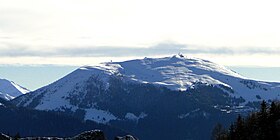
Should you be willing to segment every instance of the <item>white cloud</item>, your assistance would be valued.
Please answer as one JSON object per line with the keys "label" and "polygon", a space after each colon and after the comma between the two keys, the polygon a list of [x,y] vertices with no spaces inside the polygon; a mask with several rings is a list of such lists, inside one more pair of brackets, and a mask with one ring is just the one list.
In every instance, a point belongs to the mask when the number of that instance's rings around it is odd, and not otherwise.
{"label": "white cloud", "polygon": [[[41,63],[54,63],[53,58],[46,58],[46,54],[55,54],[61,57],[62,53],[56,53],[63,49],[76,50],[82,48],[87,48],[91,50],[100,49],[100,46],[108,46],[126,49],[127,48],[148,48],[164,41],[169,40],[182,44],[188,44],[191,46],[204,46],[200,53],[205,52],[201,55],[212,55],[205,53],[209,50],[218,50],[221,48],[232,50],[236,53],[242,53],[252,51],[252,55],[245,60],[250,60],[250,62],[240,60],[232,63],[236,64],[240,64],[245,62],[250,64],[253,59],[267,60],[265,59],[279,60],[280,38],[280,21],[278,17],[280,10],[278,7],[279,2],[270,0],[237,0],[233,1],[217,0],[199,0],[193,1],[181,0],[116,0],[32,0],[0,0],[0,51],[2,50],[1,60],[6,59],[0,63],[17,63],[16,58],[8,57],[10,54],[3,51],[11,50],[20,57],[24,57],[21,63],[35,63],[29,59],[33,56],[35,60],[39,56]],[[60,58],[60,62],[69,62],[63,59],[69,60],[73,58]],[[276,50],[272,59],[268,54],[274,50]],[[228,56],[238,59],[237,54],[232,55],[224,53]],[[77,57],[84,57],[81,53],[81,56],[77,55]],[[34,56],[34,52],[39,54]],[[138,53],[134,56],[140,56]]]}

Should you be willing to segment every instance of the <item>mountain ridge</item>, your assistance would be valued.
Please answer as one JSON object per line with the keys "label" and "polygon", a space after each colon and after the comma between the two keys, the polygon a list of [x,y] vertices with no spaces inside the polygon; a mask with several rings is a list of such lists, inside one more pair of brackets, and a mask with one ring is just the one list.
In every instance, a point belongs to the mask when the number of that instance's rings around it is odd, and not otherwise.
{"label": "mountain ridge", "polygon": [[[222,85],[229,88],[236,90],[236,93],[232,95],[235,97],[242,97],[242,92],[253,93],[253,95],[243,98],[248,98],[245,100],[254,101],[258,100],[256,96],[268,90],[279,89],[272,93],[275,94],[279,93],[280,89],[280,83],[274,82],[269,82],[254,80],[244,77],[233,71],[225,67],[206,60],[195,58],[189,58],[182,55],[175,55],[171,57],[155,58],[149,58],[130,60],[122,62],[110,62],[102,63],[98,66],[86,66],[78,68],[81,70],[108,72],[108,75],[112,75],[117,74],[125,77],[131,82],[149,83],[161,86],[164,86],[173,90],[185,90],[188,88],[194,88],[195,83],[200,83],[214,85]],[[279,98],[280,96],[270,95],[266,95],[262,98],[266,100],[276,97]],[[156,63],[164,63],[157,66],[153,66],[158,64]],[[106,78],[104,81],[106,82]]]}
{"label": "mountain ridge", "polygon": [[[79,114],[85,120],[92,120],[98,123],[108,124],[119,127],[138,136],[143,139],[149,138],[164,139],[171,138],[172,133],[168,134],[167,126],[174,128],[179,127],[183,129],[179,132],[178,139],[192,139],[197,136],[203,139],[208,138],[212,126],[219,121],[222,115],[225,119],[222,122],[227,123],[238,114],[245,114],[258,108],[259,102],[263,100],[273,100],[279,98],[280,88],[279,83],[274,83],[250,80],[224,67],[209,61],[200,59],[189,58],[177,55],[175,56],[160,58],[148,58],[132,60],[121,62],[112,62],[102,63],[97,66],[87,66],[81,67],[62,78],[46,86],[34,91],[18,97],[11,101],[14,105],[40,110],[46,110],[63,112],[67,114]],[[193,122],[203,122],[207,124],[203,126],[205,134],[201,136],[198,132],[196,136],[193,131],[185,132],[190,127],[200,127]],[[146,130],[154,129],[153,135]]]}
{"label": "mountain ridge", "polygon": [[[58,100],[60,101],[54,104],[50,102],[50,104],[42,104],[36,107],[39,109],[56,109],[57,106],[62,106],[66,107],[70,104],[65,100],[59,100],[62,99],[68,96],[69,92],[74,91],[73,87],[82,87],[85,82],[91,78],[99,80],[99,87],[96,87],[99,92],[102,90],[107,90],[110,85],[108,80],[113,76],[121,77],[123,81],[131,83],[142,84],[152,84],[161,87],[165,87],[171,90],[182,91],[194,88],[199,84],[217,86],[231,96],[237,98],[241,98],[245,100],[244,104],[250,102],[280,98],[280,83],[272,82],[255,81],[244,77],[224,67],[209,61],[195,58],[188,58],[182,55],[175,55],[171,57],[138,59],[121,62],[110,62],[102,63],[97,66],[83,66],[62,78],[50,84],[35,91],[34,93],[42,91],[46,92],[45,98],[49,98],[46,100]],[[24,104],[20,101],[16,103],[26,107],[31,102],[25,102]],[[33,98],[43,95],[37,94]],[[53,93],[51,94],[47,96],[48,93]],[[24,98],[26,97],[22,96],[20,97]]]}

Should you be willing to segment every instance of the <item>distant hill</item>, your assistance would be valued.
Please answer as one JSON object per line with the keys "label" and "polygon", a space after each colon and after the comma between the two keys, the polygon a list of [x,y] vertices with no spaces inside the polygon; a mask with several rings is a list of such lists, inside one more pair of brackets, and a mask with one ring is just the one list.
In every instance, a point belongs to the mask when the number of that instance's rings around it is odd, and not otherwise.
{"label": "distant hill", "polygon": [[11,81],[4,79],[0,79],[0,98],[7,100],[10,100],[15,98],[16,97],[27,93],[30,92],[28,89],[24,88],[17,84],[12,81]]}

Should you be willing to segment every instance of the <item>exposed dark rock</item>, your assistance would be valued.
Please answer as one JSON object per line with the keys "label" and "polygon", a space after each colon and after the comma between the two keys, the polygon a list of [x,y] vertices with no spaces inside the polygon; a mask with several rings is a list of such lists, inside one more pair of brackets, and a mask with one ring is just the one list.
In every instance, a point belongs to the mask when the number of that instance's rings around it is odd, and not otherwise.
{"label": "exposed dark rock", "polygon": [[65,140],[63,138],[51,137],[29,137],[25,138],[20,138],[20,140]]}
{"label": "exposed dark rock", "polygon": [[8,136],[4,134],[0,133],[0,140],[11,140],[11,137]]}
{"label": "exposed dark rock", "polygon": [[90,130],[92,131],[87,131],[80,134],[72,138],[68,138],[65,140],[106,140],[104,133],[100,130]]}
{"label": "exposed dark rock", "polygon": [[138,140],[138,139],[130,135],[127,135],[123,137],[119,137],[119,136],[114,139],[116,140]]}

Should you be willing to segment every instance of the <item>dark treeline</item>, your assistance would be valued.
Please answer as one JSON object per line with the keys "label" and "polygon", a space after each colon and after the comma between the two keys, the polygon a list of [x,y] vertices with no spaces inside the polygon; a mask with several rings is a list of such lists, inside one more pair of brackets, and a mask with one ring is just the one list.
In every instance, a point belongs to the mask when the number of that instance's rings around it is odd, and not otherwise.
{"label": "dark treeline", "polygon": [[10,136],[14,136],[15,138],[24,137],[43,137],[47,136],[60,137],[71,137],[84,131],[93,130],[97,129],[98,130],[102,130],[106,135],[107,139],[112,139],[116,136],[120,136],[128,134],[122,130],[109,125],[101,124],[91,121],[85,121],[59,112],[43,111],[33,110],[25,108],[21,108],[10,106],[5,104],[5,106],[0,106],[0,133],[2,133]]}
{"label": "dark treeline", "polygon": [[244,118],[240,117],[239,115],[237,119],[228,129],[224,129],[220,124],[216,125],[214,129],[213,128],[212,139],[215,140],[280,140],[280,102],[272,102],[269,107],[265,101],[264,100],[261,104],[261,109],[257,112],[251,113],[248,117]]}

